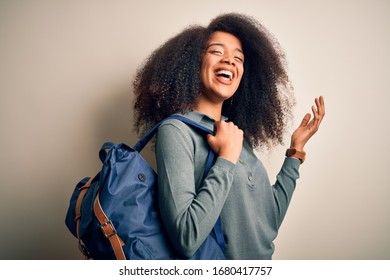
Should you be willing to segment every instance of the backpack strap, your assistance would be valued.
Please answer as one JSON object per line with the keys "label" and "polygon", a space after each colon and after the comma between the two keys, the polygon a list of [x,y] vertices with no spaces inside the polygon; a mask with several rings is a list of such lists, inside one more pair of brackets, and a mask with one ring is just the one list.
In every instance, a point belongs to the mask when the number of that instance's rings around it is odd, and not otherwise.
{"label": "backpack strap", "polygon": [[214,135],[214,131],[211,130],[207,128],[192,120],[180,115],[172,115],[164,119],[159,122],[152,128],[134,145],[133,149],[139,152],[141,152],[141,151],[152,138],[157,131],[158,127],[160,126],[163,121],[170,119],[176,119],[181,121],[187,124],[197,128],[209,134],[210,134]]}
{"label": "backpack strap", "polygon": [[125,244],[120,237],[119,237],[115,228],[111,221],[106,215],[100,203],[100,199],[99,198],[100,192],[98,192],[94,201],[94,211],[95,215],[99,222],[104,235],[109,241],[113,250],[117,260],[126,260],[126,258],[124,252],[122,248]]}
{"label": "backpack strap", "polygon": [[91,178],[87,177],[82,180],[79,183],[77,187],[79,191],[79,195],[76,202],[75,209],[75,218],[74,220],[76,224],[76,230],[78,241],[78,246],[80,251],[82,252],[86,259],[90,259],[91,257],[89,253],[81,239],[80,234],[81,211],[81,205],[85,195],[91,185],[93,178]]}

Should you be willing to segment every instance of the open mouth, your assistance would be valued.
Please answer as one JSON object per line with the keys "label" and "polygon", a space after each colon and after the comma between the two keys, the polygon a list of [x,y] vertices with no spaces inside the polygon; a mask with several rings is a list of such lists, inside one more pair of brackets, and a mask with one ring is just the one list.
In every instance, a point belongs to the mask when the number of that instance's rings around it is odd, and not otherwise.
{"label": "open mouth", "polygon": [[233,74],[232,72],[228,70],[220,69],[221,70],[217,70],[215,73],[216,76],[231,81],[233,78]]}

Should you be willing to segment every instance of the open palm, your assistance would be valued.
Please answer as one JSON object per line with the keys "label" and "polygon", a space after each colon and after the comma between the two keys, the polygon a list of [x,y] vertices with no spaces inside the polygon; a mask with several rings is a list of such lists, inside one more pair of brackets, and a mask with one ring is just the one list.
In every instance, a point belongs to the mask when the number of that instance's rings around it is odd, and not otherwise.
{"label": "open palm", "polygon": [[304,117],[301,123],[297,129],[293,133],[291,137],[291,143],[290,147],[298,150],[299,151],[303,151],[305,145],[308,141],[318,130],[325,114],[325,107],[323,95],[318,98],[315,98],[315,102],[316,106],[312,105],[313,119],[311,114],[307,113]]}

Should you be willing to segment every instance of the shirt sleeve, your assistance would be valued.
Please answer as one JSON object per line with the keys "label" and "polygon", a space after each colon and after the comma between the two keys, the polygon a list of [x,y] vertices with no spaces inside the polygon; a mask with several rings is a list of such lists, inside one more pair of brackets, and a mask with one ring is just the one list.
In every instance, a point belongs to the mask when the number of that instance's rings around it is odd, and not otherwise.
{"label": "shirt sleeve", "polygon": [[296,185],[296,181],[299,177],[299,169],[300,163],[299,159],[293,158],[286,158],[279,173],[278,173],[276,182],[273,187],[274,196],[277,207],[278,225],[279,228],[284,218],[286,213],[294,191]]}
{"label": "shirt sleeve", "polygon": [[199,188],[196,191],[194,169],[195,171],[194,155],[196,150],[194,141],[186,130],[169,122],[168,124],[163,124],[159,127],[156,142],[156,152],[158,183],[158,200],[163,222],[170,238],[173,244],[180,253],[187,257],[192,256],[200,246],[209,234],[214,226],[225,202],[232,184],[235,165],[224,159],[218,158]]}

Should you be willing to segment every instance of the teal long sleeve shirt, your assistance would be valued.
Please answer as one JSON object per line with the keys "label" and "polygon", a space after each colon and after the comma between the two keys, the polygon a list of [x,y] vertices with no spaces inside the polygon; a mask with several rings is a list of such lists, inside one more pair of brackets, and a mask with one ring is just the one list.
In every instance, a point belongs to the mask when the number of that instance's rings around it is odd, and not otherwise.
{"label": "teal long sleeve shirt", "polygon": [[[222,158],[217,158],[207,176],[203,179],[203,174],[209,147],[204,133],[177,120],[166,120],[159,128],[156,141],[156,151],[158,182],[158,195],[159,205],[164,225],[172,242],[178,251],[185,256],[190,257],[199,248],[214,226],[218,217],[221,216],[223,231],[226,242],[226,259],[271,259],[274,251],[274,240],[288,208],[299,174],[300,160],[293,158],[286,158],[278,175],[275,184],[271,185],[266,171],[260,160],[255,155],[250,145],[245,140],[239,161],[235,164]],[[185,116],[212,130],[214,125],[214,120],[197,112],[187,112]]]}

